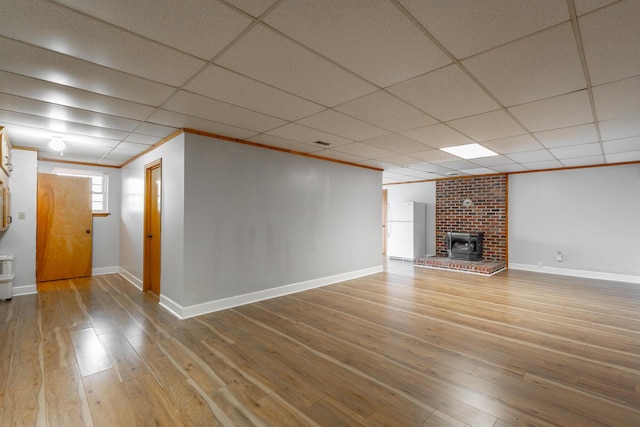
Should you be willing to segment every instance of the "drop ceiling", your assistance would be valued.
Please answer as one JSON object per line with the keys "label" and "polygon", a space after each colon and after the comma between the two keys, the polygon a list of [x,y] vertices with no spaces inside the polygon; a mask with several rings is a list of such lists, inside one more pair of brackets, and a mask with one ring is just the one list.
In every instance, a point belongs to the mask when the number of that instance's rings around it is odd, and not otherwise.
{"label": "drop ceiling", "polygon": [[[180,129],[188,128],[384,170],[384,183],[415,181],[450,176],[522,171],[640,161],[640,3],[636,0],[487,0],[225,0],[0,0],[0,125],[5,127],[14,145],[38,149],[40,158],[119,166]],[[496,152],[496,156],[465,160],[440,150],[445,147],[477,143]],[[62,154],[47,147],[52,136],[62,137],[67,144]]]}

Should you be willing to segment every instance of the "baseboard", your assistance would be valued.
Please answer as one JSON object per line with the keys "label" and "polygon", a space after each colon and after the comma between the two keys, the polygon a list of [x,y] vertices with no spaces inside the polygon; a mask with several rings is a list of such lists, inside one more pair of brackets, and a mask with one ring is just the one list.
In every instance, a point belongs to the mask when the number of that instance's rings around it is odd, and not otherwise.
{"label": "baseboard", "polygon": [[120,275],[137,288],[142,291],[143,289],[143,282],[134,275],[129,272],[121,267],[118,267],[116,273],[120,274]]}
{"label": "baseboard", "polygon": [[535,265],[509,263],[509,269],[535,272],[568,276],[604,280],[640,284],[640,276],[618,274],[614,273],[569,269],[543,266],[542,268]]}
{"label": "baseboard", "polygon": [[111,267],[107,267],[97,268],[92,269],[92,276],[108,274],[115,274],[119,273],[119,267],[115,266]]}
{"label": "baseboard", "polygon": [[176,303],[170,299],[161,295],[160,298],[160,304],[179,318],[184,319],[230,308],[303,291],[365,276],[381,272],[383,271],[383,265],[374,267],[306,281],[250,293],[221,299],[184,307]]}
{"label": "baseboard", "polygon": [[34,294],[38,293],[37,289],[37,285],[33,284],[35,285],[20,286],[12,288],[12,292],[13,296],[17,296],[24,295]]}

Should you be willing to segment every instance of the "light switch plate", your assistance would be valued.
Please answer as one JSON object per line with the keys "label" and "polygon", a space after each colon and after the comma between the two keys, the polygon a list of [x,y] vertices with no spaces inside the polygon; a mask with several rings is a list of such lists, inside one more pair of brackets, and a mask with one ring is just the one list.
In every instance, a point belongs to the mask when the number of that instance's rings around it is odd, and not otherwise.
{"label": "light switch plate", "polygon": [[18,219],[21,220],[25,220],[26,218],[26,213],[24,212],[19,212],[19,216]]}

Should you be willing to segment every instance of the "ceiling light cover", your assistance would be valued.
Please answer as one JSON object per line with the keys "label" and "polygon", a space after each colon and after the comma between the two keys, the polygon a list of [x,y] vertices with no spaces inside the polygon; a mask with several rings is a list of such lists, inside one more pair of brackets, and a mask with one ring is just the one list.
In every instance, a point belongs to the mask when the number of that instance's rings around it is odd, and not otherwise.
{"label": "ceiling light cover", "polygon": [[56,151],[63,151],[66,145],[62,139],[63,138],[58,137],[54,137],[50,140],[49,144],[50,148]]}
{"label": "ceiling light cover", "polygon": [[494,156],[498,155],[498,154],[476,143],[471,143],[473,144],[468,144],[456,146],[441,148],[441,150],[454,155],[460,157],[464,159],[472,159],[477,158]]}

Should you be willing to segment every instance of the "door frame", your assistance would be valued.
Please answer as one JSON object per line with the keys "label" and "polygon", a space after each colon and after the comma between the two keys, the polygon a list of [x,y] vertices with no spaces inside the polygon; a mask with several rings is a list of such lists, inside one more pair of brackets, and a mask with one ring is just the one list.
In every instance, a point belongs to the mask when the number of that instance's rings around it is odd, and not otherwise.
{"label": "door frame", "polygon": [[[145,181],[144,204],[144,215],[143,238],[144,243],[143,248],[143,291],[153,291],[151,282],[152,268],[151,264],[152,260],[150,246],[152,241],[147,237],[151,225],[152,205],[154,202],[151,197],[151,191],[153,183],[151,178],[153,169],[160,168],[160,181],[162,182],[162,159],[160,158],[145,165]],[[161,214],[160,212],[159,225],[159,232],[161,233]],[[160,296],[160,283],[158,283],[157,295]],[[158,237],[160,246],[161,244],[161,234]],[[161,197],[162,199],[162,184],[161,185]],[[161,270],[161,265],[157,267]]]}
{"label": "door frame", "polygon": [[387,250],[387,232],[388,220],[387,216],[388,194],[388,189],[383,189],[382,192],[382,254],[386,256]]}

